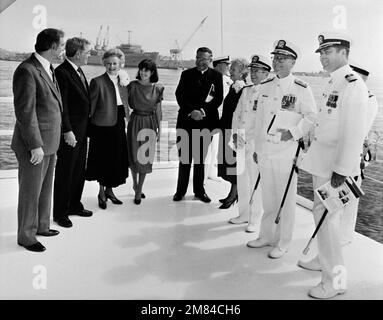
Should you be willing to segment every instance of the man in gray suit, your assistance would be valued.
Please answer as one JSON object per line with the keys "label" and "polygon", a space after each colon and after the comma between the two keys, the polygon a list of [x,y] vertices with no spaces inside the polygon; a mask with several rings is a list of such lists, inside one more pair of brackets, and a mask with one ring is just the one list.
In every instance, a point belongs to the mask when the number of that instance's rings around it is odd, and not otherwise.
{"label": "man in gray suit", "polygon": [[18,202],[18,244],[30,251],[41,252],[46,249],[37,239],[35,235],[48,236],[58,235],[58,231],[50,229],[50,219],[53,173],[56,159],[56,152],[60,144],[62,103],[58,85],[55,78],[52,62],[62,54],[64,46],[64,33],[60,30],[48,28],[40,32],[37,36],[34,53],[16,68],[13,78],[13,89],[16,120],[11,146],[16,155],[18,166],[19,193]]}

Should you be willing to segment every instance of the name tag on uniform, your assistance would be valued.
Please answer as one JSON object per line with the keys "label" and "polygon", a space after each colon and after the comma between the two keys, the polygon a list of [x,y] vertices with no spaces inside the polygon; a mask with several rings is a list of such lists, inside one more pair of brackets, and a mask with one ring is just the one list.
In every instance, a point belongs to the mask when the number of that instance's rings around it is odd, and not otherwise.
{"label": "name tag on uniform", "polygon": [[331,108],[336,108],[337,106],[338,96],[339,98],[337,91],[333,91],[329,96],[327,102],[326,101],[326,106],[330,107]]}
{"label": "name tag on uniform", "polygon": [[293,110],[295,107],[296,99],[297,99],[295,95],[291,94],[287,94],[289,95],[284,95],[282,99],[281,105],[282,109],[287,110]]}
{"label": "name tag on uniform", "polygon": [[257,109],[257,104],[258,100],[254,100],[253,106],[253,110],[256,111]]}

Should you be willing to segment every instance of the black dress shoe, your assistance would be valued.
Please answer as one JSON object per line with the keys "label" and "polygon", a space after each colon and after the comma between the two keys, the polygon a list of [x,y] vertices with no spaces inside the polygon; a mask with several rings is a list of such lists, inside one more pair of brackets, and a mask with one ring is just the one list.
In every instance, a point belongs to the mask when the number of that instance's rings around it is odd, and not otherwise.
{"label": "black dress shoe", "polygon": [[181,201],[183,199],[183,195],[181,195],[177,193],[175,195],[174,193],[173,200],[174,201]]}
{"label": "black dress shoe", "polygon": [[231,200],[229,200],[223,203],[219,208],[220,209],[227,209],[232,206],[235,202],[238,202],[238,194],[236,197]]}
{"label": "black dress shoe", "polygon": [[195,197],[202,201],[203,202],[207,203],[211,202],[211,200],[207,195],[206,193],[202,194],[195,194]]}
{"label": "black dress shoe", "polygon": [[38,232],[35,234],[42,236],[50,237],[51,236],[55,236],[59,234],[59,231],[52,229],[47,230],[49,231],[43,232]]}
{"label": "black dress shoe", "polygon": [[89,210],[83,209],[77,212],[71,213],[68,215],[76,215],[84,217],[89,217],[93,215],[93,212]]}
{"label": "black dress shoe", "polygon": [[223,203],[227,201],[227,198],[221,198],[223,199],[219,199],[219,202]]}
{"label": "black dress shoe", "polygon": [[116,198],[115,195],[110,195],[106,193],[105,194],[106,199],[110,199],[111,200],[113,204],[119,204],[117,205],[123,204],[123,202]]}
{"label": "black dress shoe", "polygon": [[54,220],[58,225],[62,227],[69,228],[73,226],[72,222],[71,221],[68,217],[64,217],[66,218],[54,219]]}
{"label": "black dress shoe", "polygon": [[134,203],[137,205],[139,205],[141,203],[141,199],[134,199]]}
{"label": "black dress shoe", "polygon": [[23,245],[19,243],[17,244],[21,246],[22,246],[29,251],[38,252],[42,252],[46,250],[46,248],[39,242],[34,243],[36,244],[28,245]]}
{"label": "black dress shoe", "polygon": [[106,200],[103,200],[98,194],[98,206],[102,209],[106,209],[107,207],[107,203],[106,205],[107,199],[106,197]]}

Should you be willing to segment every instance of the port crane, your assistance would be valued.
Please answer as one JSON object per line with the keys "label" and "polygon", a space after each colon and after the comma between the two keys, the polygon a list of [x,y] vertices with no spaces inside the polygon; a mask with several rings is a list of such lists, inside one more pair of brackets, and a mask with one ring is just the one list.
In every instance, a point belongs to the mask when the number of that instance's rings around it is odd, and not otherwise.
{"label": "port crane", "polygon": [[103,25],[101,25],[99,29],[99,31],[96,39],[96,43],[94,47],[95,50],[101,50],[101,35],[103,27]]}
{"label": "port crane", "polygon": [[184,43],[180,47],[177,40],[175,40],[176,46],[178,48],[170,49],[170,55],[171,61],[175,61],[174,62],[173,64],[175,68],[183,68],[182,61],[182,52],[186,45],[190,42],[193,37],[202,26],[208,17],[207,15],[199,24],[196,28]]}

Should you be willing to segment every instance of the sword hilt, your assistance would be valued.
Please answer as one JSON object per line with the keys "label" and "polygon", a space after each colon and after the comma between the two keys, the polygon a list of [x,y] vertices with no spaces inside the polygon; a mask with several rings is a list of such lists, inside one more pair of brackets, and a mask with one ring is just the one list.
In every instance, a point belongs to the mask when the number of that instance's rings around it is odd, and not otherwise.
{"label": "sword hilt", "polygon": [[277,218],[276,216],[275,223],[278,224],[280,220],[281,211],[282,207],[280,207],[278,211]]}

